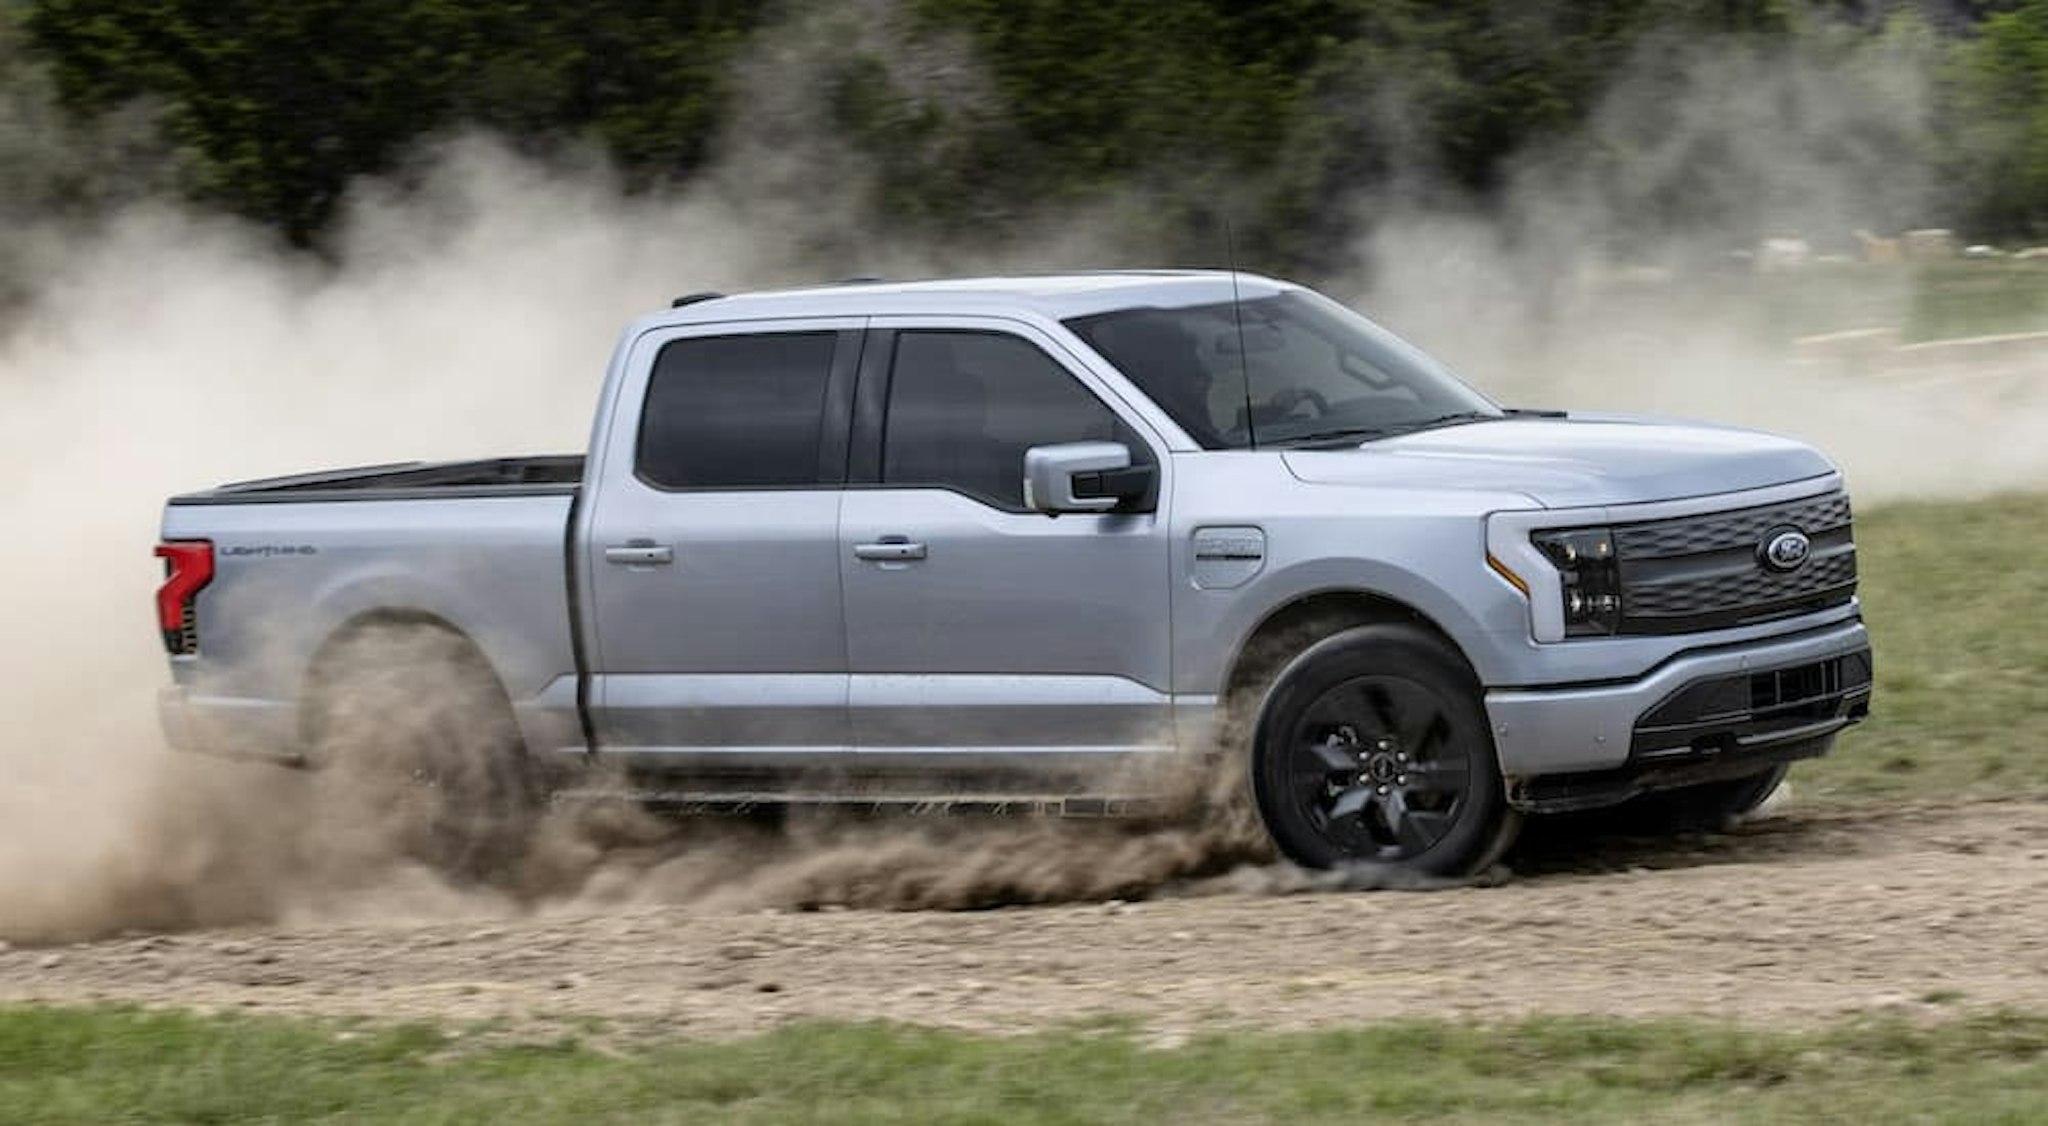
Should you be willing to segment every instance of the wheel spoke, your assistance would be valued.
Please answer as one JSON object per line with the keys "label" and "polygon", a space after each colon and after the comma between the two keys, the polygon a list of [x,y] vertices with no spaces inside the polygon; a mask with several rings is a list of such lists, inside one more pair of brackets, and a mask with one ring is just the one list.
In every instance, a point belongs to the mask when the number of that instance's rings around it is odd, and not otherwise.
{"label": "wheel spoke", "polygon": [[1374,721],[1376,733],[1383,737],[1399,737],[1400,725],[1400,709],[1399,704],[1390,690],[1390,682],[1376,679],[1359,685],[1359,693]]}
{"label": "wheel spoke", "polygon": [[1333,822],[1357,817],[1363,813],[1370,803],[1374,792],[1366,786],[1355,786],[1341,793],[1328,811],[1328,819]]}
{"label": "wheel spoke", "polygon": [[1348,698],[1349,694],[1341,690],[1334,690],[1325,693],[1311,704],[1303,713],[1299,729],[1308,732],[1327,731],[1355,723],[1359,719],[1357,706]]}
{"label": "wheel spoke", "polygon": [[1426,688],[1408,680],[1388,680],[1384,687],[1390,710],[1389,729],[1412,754],[1425,751],[1432,741],[1442,737],[1447,726],[1441,700]]}
{"label": "wheel spoke", "polygon": [[1402,848],[1410,852],[1420,852],[1435,844],[1449,828],[1449,815],[1442,813],[1409,807],[1404,792],[1396,791],[1387,796],[1384,807],[1389,827]]}
{"label": "wheel spoke", "polygon": [[1303,745],[1303,754],[1297,757],[1305,766],[1312,765],[1327,773],[1355,773],[1359,767],[1355,749],[1345,744],[1319,741]]}

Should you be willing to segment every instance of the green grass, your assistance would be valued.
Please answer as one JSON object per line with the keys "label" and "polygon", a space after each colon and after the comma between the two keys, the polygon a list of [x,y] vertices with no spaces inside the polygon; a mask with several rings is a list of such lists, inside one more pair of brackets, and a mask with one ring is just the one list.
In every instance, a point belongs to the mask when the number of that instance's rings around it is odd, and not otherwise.
{"label": "green grass", "polygon": [[1960,261],[1924,267],[1916,275],[1902,328],[1904,340],[1915,341],[2048,330],[2048,258],[2025,261]]}
{"label": "green grass", "polygon": [[1761,1032],[1696,1021],[1628,1022],[1546,1018],[1492,1027],[1415,1021],[1310,1033],[1219,1032],[1171,1049],[1151,1049],[1115,1025],[1002,1039],[890,1025],[800,1025],[744,1041],[663,1041],[603,1052],[570,1039],[538,1046],[456,1039],[427,1027],[376,1028],[283,1018],[0,1007],[0,1122],[30,1123],[333,1121],[478,1122],[1069,1122],[1646,1121],[1748,1122],[1881,1121],[2036,1122],[2048,1109],[2048,1018],[2007,1013],[1918,1026],[1901,1020],[1853,1023],[1809,1032]]}
{"label": "green grass", "polygon": [[1784,338],[1895,323],[1905,343],[2048,330],[2048,260],[1954,261],[1897,266],[1823,269],[1751,279],[1742,299],[1748,302],[1748,314],[1777,336]]}
{"label": "green grass", "polygon": [[1779,274],[1741,274],[1684,280],[1674,287],[1617,283],[1602,291],[1609,322],[1696,323],[1738,333],[1740,338],[1787,343],[1797,338],[1847,330],[1893,326],[1907,343],[1988,335],[2048,331],[2048,259],[2001,259],[1886,265],[1825,265]]}
{"label": "green grass", "polygon": [[1896,504],[1857,513],[1861,591],[1876,656],[1875,711],[1871,721],[1843,736],[1832,756],[1798,768],[1793,778],[1804,794],[1840,799],[1985,796],[2048,792],[2048,573],[2048,494],[2025,494],[1975,501]]}

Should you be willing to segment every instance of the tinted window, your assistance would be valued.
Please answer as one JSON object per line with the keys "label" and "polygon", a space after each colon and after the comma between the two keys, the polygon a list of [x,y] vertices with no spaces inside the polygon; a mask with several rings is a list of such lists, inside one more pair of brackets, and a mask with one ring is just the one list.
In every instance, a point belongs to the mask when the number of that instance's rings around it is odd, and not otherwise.
{"label": "tinted window", "polygon": [[1090,440],[1121,440],[1131,449],[1135,463],[1150,463],[1146,447],[1089,391],[1046,354],[1025,340],[1005,334],[961,331],[907,331],[898,336],[884,438],[883,481],[889,484],[949,487],[1004,508],[1023,511],[1023,457],[1031,446]]}
{"label": "tinted window", "polygon": [[656,358],[644,406],[637,457],[637,470],[646,481],[664,488],[803,486],[820,482],[820,440],[836,333],[814,332],[681,339],[665,345]]}
{"label": "tinted window", "polygon": [[1429,358],[1361,316],[1317,295],[1289,292],[1240,302],[1177,308],[1135,308],[1069,320],[1067,324],[1135,383],[1205,448],[1218,449],[1318,438],[1330,433],[1352,433],[1359,440],[1456,415],[1498,416],[1499,410]]}

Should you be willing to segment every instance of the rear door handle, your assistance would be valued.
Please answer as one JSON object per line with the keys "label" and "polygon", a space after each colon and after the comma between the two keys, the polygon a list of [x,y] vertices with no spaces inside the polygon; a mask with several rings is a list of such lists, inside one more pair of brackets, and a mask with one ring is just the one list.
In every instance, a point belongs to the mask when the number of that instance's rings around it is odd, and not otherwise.
{"label": "rear door handle", "polygon": [[905,562],[925,559],[927,554],[926,544],[908,541],[907,537],[891,536],[876,542],[855,545],[854,552],[858,559],[883,562]]}
{"label": "rear door handle", "polygon": [[623,545],[609,545],[604,550],[604,558],[609,563],[628,566],[644,566],[669,565],[674,561],[672,547],[656,544],[653,540],[634,539]]}

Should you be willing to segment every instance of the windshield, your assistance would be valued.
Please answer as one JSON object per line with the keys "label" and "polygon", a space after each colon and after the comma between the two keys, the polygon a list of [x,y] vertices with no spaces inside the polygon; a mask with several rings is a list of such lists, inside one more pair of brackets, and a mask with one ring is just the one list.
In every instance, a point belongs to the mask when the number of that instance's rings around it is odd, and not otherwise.
{"label": "windshield", "polygon": [[1134,382],[1205,449],[1239,449],[1276,444],[1351,443],[1452,422],[1503,416],[1498,408],[1418,350],[1341,305],[1303,290],[1240,302],[1173,308],[1134,308],[1066,320],[1067,325]]}

